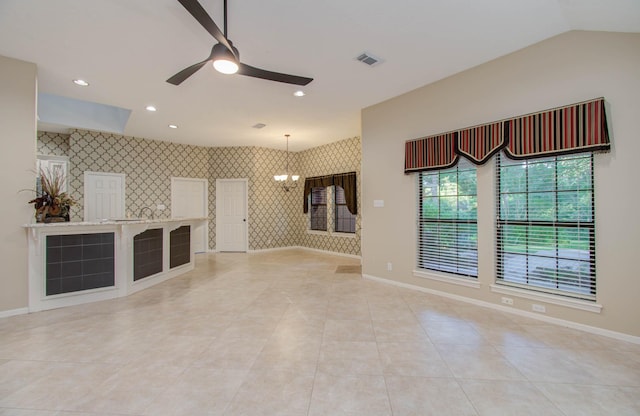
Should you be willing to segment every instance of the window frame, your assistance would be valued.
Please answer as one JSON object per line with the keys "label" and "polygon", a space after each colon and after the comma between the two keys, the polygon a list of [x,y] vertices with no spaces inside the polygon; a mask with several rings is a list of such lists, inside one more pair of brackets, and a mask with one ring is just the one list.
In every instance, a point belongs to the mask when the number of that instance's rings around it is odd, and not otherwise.
{"label": "window frame", "polygon": [[[554,183],[552,191],[530,191],[529,168],[525,174],[525,192],[502,192],[501,185],[503,179],[501,170],[504,154],[497,155],[495,163],[496,191],[496,221],[495,225],[496,247],[496,261],[495,265],[497,285],[513,287],[527,291],[556,295],[566,298],[595,302],[597,294],[595,230],[595,189],[594,158],[593,151],[586,154],[555,155],[542,158],[527,159],[515,161],[508,158],[514,166],[519,166],[512,162],[529,165],[553,162],[554,170]],[[559,263],[563,261],[586,262],[579,259],[564,257],[560,256],[559,230],[575,229],[588,231],[589,281],[588,294],[576,290],[570,291],[566,287],[574,286],[579,289],[581,284],[572,284],[561,281],[569,274],[562,275],[559,271]],[[559,161],[576,159],[589,157],[589,170],[590,188],[560,189],[558,183],[558,171]],[[571,221],[559,219],[558,195],[564,193],[590,191],[590,221],[578,218]],[[553,191],[554,203],[554,220],[542,220],[530,219],[530,195],[537,193],[548,193]],[[531,254],[529,233],[533,233],[532,227],[542,230],[546,228],[553,231],[555,256]],[[528,283],[533,280],[544,280],[538,275],[532,275],[529,261],[531,256],[542,257],[555,260],[555,278],[549,277],[547,282],[552,284],[555,279],[555,288]],[[516,220],[503,217],[503,201],[502,196],[509,194],[524,194],[527,207],[525,219]],[[504,248],[506,239],[505,231],[509,226],[520,227],[526,227],[526,247],[524,253],[510,252]],[[505,274],[505,257],[509,254],[522,256],[526,257],[525,283],[515,281],[518,277],[511,277],[511,282]]]}

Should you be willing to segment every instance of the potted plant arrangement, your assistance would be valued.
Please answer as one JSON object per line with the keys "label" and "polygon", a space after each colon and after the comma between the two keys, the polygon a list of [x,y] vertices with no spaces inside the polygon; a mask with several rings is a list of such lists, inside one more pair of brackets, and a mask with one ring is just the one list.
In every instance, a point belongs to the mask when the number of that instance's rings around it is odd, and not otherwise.
{"label": "potted plant arrangement", "polygon": [[70,221],[70,208],[77,203],[68,193],[63,191],[66,179],[63,171],[59,169],[41,169],[39,173],[38,181],[36,189],[36,198],[30,201],[29,204],[34,204],[36,222],[61,222]]}

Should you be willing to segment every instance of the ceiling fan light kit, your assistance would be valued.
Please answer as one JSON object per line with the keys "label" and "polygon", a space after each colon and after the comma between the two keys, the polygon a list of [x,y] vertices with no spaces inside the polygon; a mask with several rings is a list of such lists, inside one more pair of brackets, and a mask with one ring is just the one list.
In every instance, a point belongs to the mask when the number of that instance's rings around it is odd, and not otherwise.
{"label": "ceiling fan light kit", "polygon": [[207,59],[192,65],[175,74],[166,81],[177,86],[191,76],[200,69],[208,62],[212,61],[216,70],[225,74],[238,74],[256,78],[303,86],[309,84],[314,78],[304,77],[274,72],[254,67],[241,62],[240,63],[238,49],[233,46],[231,41],[227,37],[227,0],[224,0],[224,34],[219,28],[200,3],[196,0],[177,0],[218,42],[212,49],[211,53]]}
{"label": "ceiling fan light kit", "polygon": [[221,44],[216,44],[213,48],[211,56],[213,61],[213,67],[219,72],[225,74],[234,74],[238,72],[239,67],[237,63],[236,56],[223,45]]}

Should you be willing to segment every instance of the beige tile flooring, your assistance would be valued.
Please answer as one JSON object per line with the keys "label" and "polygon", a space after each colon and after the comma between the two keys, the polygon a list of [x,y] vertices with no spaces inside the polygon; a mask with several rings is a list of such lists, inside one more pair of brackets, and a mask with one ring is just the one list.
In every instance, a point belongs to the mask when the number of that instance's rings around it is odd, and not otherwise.
{"label": "beige tile flooring", "polygon": [[0,319],[0,415],[33,416],[66,415],[309,415],[370,415],[640,415],[640,346],[556,326],[439,297],[369,281],[356,274],[334,273],[338,265],[357,265],[357,260],[300,250],[289,250],[266,253],[200,255],[195,271],[123,299]]}

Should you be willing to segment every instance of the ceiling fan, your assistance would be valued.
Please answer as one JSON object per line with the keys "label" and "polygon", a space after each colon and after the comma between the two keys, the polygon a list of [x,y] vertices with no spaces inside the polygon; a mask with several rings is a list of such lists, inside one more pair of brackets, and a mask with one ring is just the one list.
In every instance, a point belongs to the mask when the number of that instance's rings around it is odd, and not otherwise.
{"label": "ceiling fan", "polygon": [[238,50],[227,37],[227,0],[224,0],[224,34],[219,28],[197,0],[178,0],[181,5],[219,42],[214,45],[209,56],[204,60],[188,67],[177,73],[166,81],[174,85],[179,85],[188,78],[209,62],[213,62],[213,66],[220,72],[227,74],[232,74],[236,73],[247,76],[303,86],[308,84],[314,79],[305,77],[274,72],[254,67],[240,62]]}

